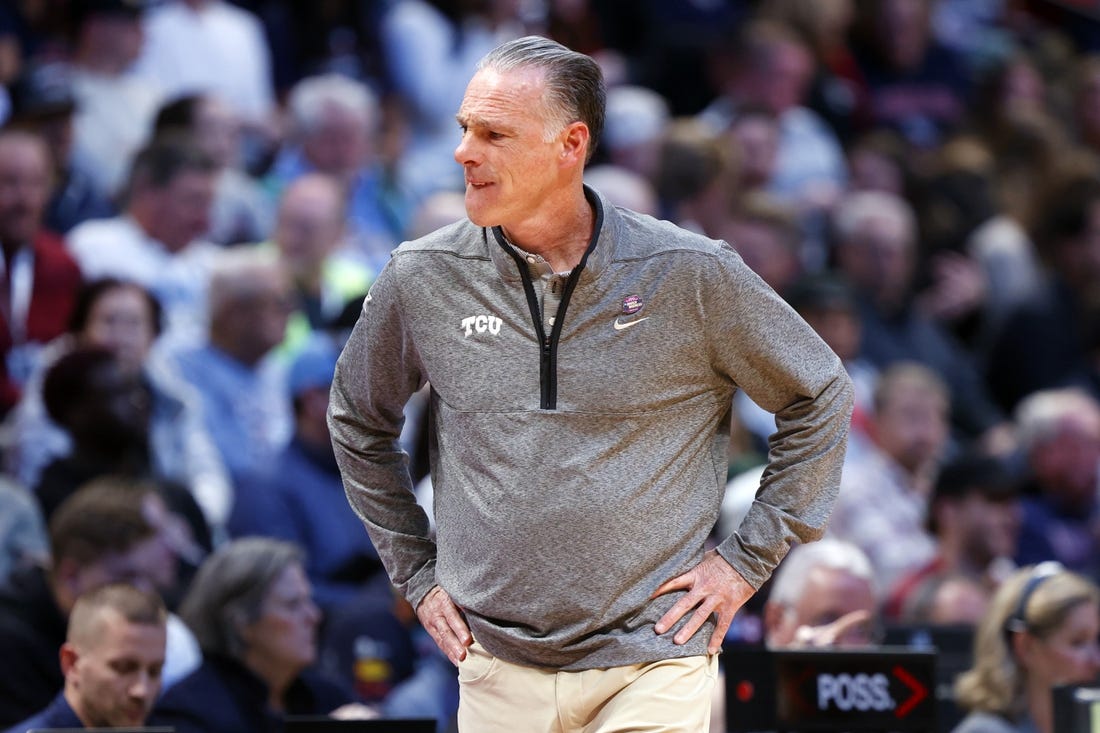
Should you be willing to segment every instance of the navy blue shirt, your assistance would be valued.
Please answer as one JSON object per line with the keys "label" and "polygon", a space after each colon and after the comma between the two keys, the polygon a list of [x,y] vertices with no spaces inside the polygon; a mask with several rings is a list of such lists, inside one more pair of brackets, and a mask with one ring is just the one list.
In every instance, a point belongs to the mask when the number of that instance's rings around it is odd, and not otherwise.
{"label": "navy blue shirt", "polygon": [[63,693],[59,693],[47,707],[37,714],[8,729],[3,733],[24,733],[33,729],[60,728],[81,728],[85,727],[65,698]]}

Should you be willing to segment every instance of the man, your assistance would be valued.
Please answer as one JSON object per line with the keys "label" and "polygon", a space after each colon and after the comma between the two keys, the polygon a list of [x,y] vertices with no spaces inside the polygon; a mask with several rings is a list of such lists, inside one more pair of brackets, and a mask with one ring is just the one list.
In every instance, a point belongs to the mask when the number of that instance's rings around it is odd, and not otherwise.
{"label": "man", "polygon": [[131,169],[123,214],[114,218],[84,222],[69,233],[67,243],[87,279],[112,276],[137,282],[153,292],[164,308],[165,327],[157,348],[197,342],[205,325],[205,297],[213,259],[220,249],[200,238],[208,229],[217,169],[215,162],[185,137],[166,135],[151,142],[137,154]]}
{"label": "man", "polygon": [[836,235],[835,253],[839,272],[856,291],[861,335],[859,356],[881,371],[898,361],[916,361],[934,370],[949,387],[952,423],[961,440],[980,439],[991,448],[998,448],[1009,441],[1010,426],[1000,409],[994,404],[975,364],[974,357],[955,340],[941,323],[930,318],[919,309],[912,295],[915,286],[920,242],[916,216],[911,205],[900,196],[880,191],[858,191],[847,194],[838,204],[832,220]]}
{"label": "man", "polygon": [[1100,511],[1097,487],[1100,480],[1100,403],[1089,393],[1073,387],[1036,390],[1016,406],[1015,419],[1021,452],[1026,468],[1026,484],[1023,491],[1021,528],[1015,558],[1020,566],[1056,559],[1069,569],[1096,579],[1100,578],[1100,538],[1097,533]]}
{"label": "man", "polygon": [[132,67],[146,45],[142,25],[147,0],[76,0],[71,3],[71,47],[70,72],[77,108],[73,120],[73,156],[78,168],[91,177],[100,192],[112,198],[120,194],[131,162],[148,139],[154,115],[167,94],[160,84],[132,73]]}
{"label": "man", "polygon": [[927,526],[935,541],[936,553],[932,559],[903,577],[889,592],[885,613],[896,619],[909,613],[913,604],[918,602],[924,586],[936,578],[960,575],[974,580],[983,591],[987,602],[1000,582],[1016,567],[1012,561],[1020,530],[1021,506],[1019,497],[1020,481],[999,459],[982,454],[968,453],[955,458],[945,465],[937,477],[928,503]]}
{"label": "man", "polygon": [[0,130],[0,279],[0,402],[0,415],[5,414],[19,399],[23,385],[34,369],[44,344],[63,333],[81,284],[81,271],[57,237],[43,228],[43,217],[50,194],[51,157],[44,141],[36,134],[16,129]]}
{"label": "man", "polygon": [[110,584],[88,592],[77,599],[69,618],[66,640],[60,649],[60,661],[65,680],[64,689],[46,709],[10,729],[7,733],[17,733],[44,728],[86,728],[131,727],[143,725],[160,691],[161,675],[165,660],[167,611],[158,595],[126,584]]}
{"label": "man", "polygon": [[287,376],[287,391],[293,407],[293,436],[289,443],[274,459],[273,469],[238,486],[228,527],[233,536],[263,535],[297,543],[306,553],[305,568],[313,589],[314,599],[326,614],[361,594],[370,579],[382,579],[381,583],[371,583],[387,599],[392,595],[389,584],[383,577],[376,552],[355,516],[349,511],[326,420],[330,389],[338,352],[332,340],[324,334],[317,334],[305,345],[290,364]]}
{"label": "man", "polygon": [[345,199],[342,186],[337,179],[322,173],[307,173],[293,180],[287,187],[280,198],[271,242],[275,248],[292,281],[296,307],[289,320],[282,349],[293,354],[304,345],[312,332],[326,329],[352,301],[359,302],[364,297],[372,278],[372,271],[345,251]]}
{"label": "man", "polygon": [[[49,525],[51,557],[49,563],[17,571],[0,592],[0,657],[6,661],[0,668],[0,725],[9,726],[44,709],[64,686],[65,680],[57,652],[66,639],[68,619],[79,597],[94,589],[112,583],[124,582],[147,591],[167,589],[176,581],[177,562],[162,502],[149,489],[107,479],[82,489],[59,508]],[[166,685],[188,672],[198,661],[197,643],[177,617],[169,618]]]}
{"label": "man", "polygon": [[111,216],[115,211],[114,205],[89,172],[75,164],[74,143],[74,117],[77,113],[77,103],[70,69],[63,63],[48,62],[29,65],[11,87],[12,114],[7,124],[13,127],[34,132],[42,136],[51,154],[53,186],[43,217],[44,228],[63,236],[81,221]]}
{"label": "man", "polygon": [[290,90],[287,101],[290,129],[266,179],[266,185],[279,196],[291,182],[308,173],[320,173],[334,178],[341,186],[349,254],[353,254],[376,273],[380,270],[405,231],[411,212],[411,200],[384,165],[381,131],[382,109],[376,95],[362,82],[334,73],[302,79]]}
{"label": "man", "polygon": [[291,402],[284,389],[282,365],[269,357],[273,349],[284,340],[290,304],[288,278],[275,252],[244,247],[220,251],[213,264],[208,296],[209,320],[205,342],[172,354],[172,362],[183,379],[197,391],[206,428],[218,451],[234,485],[266,475],[291,436]]}
{"label": "man", "polygon": [[871,563],[863,551],[853,544],[827,537],[819,542],[794,548],[782,562],[774,577],[764,610],[764,632],[767,645],[773,648],[808,646],[815,647],[866,647],[876,643],[875,629],[878,621],[878,607]]}
{"label": "man", "polygon": [[871,558],[879,588],[889,589],[904,576],[932,559],[936,551],[936,543],[925,525],[929,495],[947,448],[949,433],[949,399],[946,384],[931,370],[917,363],[897,362],[880,375],[873,397],[872,440],[846,456],[839,495],[829,524],[829,534],[857,545]]}
{"label": "man", "polygon": [[[581,731],[601,728],[694,731],[705,726],[721,641],[735,612],[767,578],[792,541],[816,539],[823,532],[844,452],[852,402],[851,384],[835,354],[726,245],[612,206],[582,182],[583,169],[601,133],[605,89],[595,61],[542,38],[527,37],[502,45],[482,59],[457,115],[463,135],[454,155],[465,171],[467,219],[399,248],[374,284],[336,370],[329,421],[348,492],[390,574],[440,648],[460,669],[459,727],[464,731],[505,731],[522,719],[528,729]],[[772,467],[738,532],[707,553],[703,546],[715,522],[725,482],[730,403],[737,386],[778,415]],[[434,426],[433,484],[437,536],[430,536],[426,514],[417,507],[398,438],[407,397],[428,382]],[[493,685],[476,685],[491,669]]]}

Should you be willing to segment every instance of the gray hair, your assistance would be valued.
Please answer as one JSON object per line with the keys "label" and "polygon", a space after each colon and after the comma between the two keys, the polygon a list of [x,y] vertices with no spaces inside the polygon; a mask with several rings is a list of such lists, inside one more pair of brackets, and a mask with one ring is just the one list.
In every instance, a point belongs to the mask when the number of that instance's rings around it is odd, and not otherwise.
{"label": "gray hair", "polygon": [[1075,416],[1092,419],[1094,423],[1100,421],[1100,404],[1084,390],[1071,387],[1038,391],[1026,397],[1017,405],[1014,415],[1018,438],[1021,447],[1025,452],[1057,436],[1066,417]]}
{"label": "gray hair", "polygon": [[817,541],[793,546],[776,570],[767,600],[782,606],[792,606],[797,603],[812,571],[820,567],[845,571],[868,582],[874,590],[874,578],[871,563],[864,551],[852,543],[834,538],[827,537]]}
{"label": "gray hair", "polygon": [[906,233],[908,241],[912,244],[915,240],[917,229],[915,216],[911,206],[903,199],[893,194],[880,191],[858,191],[844,197],[838,204],[833,216],[833,224],[839,243],[849,243],[870,220],[885,219],[893,222]]}
{"label": "gray hair", "polygon": [[294,543],[263,537],[247,537],[224,544],[203,562],[179,608],[179,615],[194,634],[203,652],[241,659],[246,647],[242,634],[244,627],[258,620],[263,611],[263,602],[271,586],[288,567],[303,564],[303,552]]}
{"label": "gray hair", "polygon": [[214,318],[239,298],[242,292],[248,292],[264,282],[264,278],[286,278],[285,269],[279,258],[279,252],[273,248],[242,246],[219,251],[212,260],[207,296],[210,316]]}
{"label": "gray hair", "polygon": [[307,135],[318,127],[327,108],[336,107],[361,116],[367,128],[373,128],[377,122],[379,105],[377,98],[370,88],[361,82],[337,73],[329,73],[305,78],[296,84],[290,92],[287,105],[295,131],[300,135]]}
{"label": "gray hair", "polygon": [[545,73],[546,91],[546,110],[550,118],[547,122],[549,131],[556,133],[572,122],[581,121],[587,125],[590,134],[586,160],[590,160],[602,134],[605,120],[607,94],[601,69],[591,57],[571,50],[557,42],[538,36],[527,36],[504,43],[488,53],[477,64],[477,71],[491,69],[501,72],[532,68],[541,70]]}

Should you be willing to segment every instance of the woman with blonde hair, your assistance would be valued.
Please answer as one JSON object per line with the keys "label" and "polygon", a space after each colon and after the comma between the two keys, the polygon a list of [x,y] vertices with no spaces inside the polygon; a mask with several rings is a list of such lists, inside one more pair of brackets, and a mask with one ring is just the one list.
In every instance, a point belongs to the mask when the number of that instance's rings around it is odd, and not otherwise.
{"label": "woman with blonde hair", "polygon": [[973,667],[959,676],[955,687],[957,703],[969,712],[952,733],[1054,733],[1052,691],[1055,686],[1095,681],[1100,670],[1100,590],[1095,583],[1051,561],[1020,569],[999,587],[977,632]]}

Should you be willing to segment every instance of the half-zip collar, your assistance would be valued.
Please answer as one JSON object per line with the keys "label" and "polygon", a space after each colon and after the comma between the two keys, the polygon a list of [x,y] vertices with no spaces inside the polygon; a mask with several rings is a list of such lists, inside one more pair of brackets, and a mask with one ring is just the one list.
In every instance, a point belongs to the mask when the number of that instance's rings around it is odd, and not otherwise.
{"label": "half-zip collar", "polygon": [[[545,409],[556,409],[557,399],[557,352],[560,335],[566,317],[569,301],[579,279],[584,271],[589,260],[597,249],[604,223],[603,204],[599,197],[593,190],[585,186],[585,196],[593,206],[595,219],[592,237],[585,252],[580,261],[572,270],[566,281],[550,334],[546,334],[543,324],[539,297],[535,290],[528,264],[518,250],[507,242],[500,227],[494,227],[492,231],[499,248],[490,248],[493,253],[504,252],[511,264],[510,271],[517,272],[523,286],[540,348],[540,408]],[[606,267],[607,259],[601,264]],[[608,246],[601,250],[609,250]]]}

